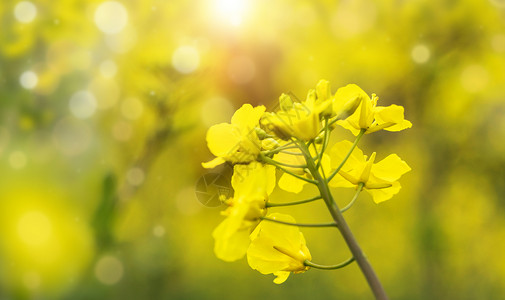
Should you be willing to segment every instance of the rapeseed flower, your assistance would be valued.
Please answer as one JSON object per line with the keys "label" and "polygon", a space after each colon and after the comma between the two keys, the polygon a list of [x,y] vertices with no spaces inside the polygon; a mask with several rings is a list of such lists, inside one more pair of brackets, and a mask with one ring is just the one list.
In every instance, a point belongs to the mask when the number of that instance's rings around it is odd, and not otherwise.
{"label": "rapeseed flower", "polygon": [[214,231],[213,236],[215,240],[215,246],[214,251],[217,257],[226,261],[234,261],[242,258],[245,254],[250,243],[249,236],[259,222],[259,218],[266,214],[265,204],[268,197],[275,187],[275,167],[268,165],[263,165],[257,162],[254,162],[248,165],[235,165],[232,180],[232,186],[235,192],[233,197],[226,201],[228,207],[222,214],[226,216],[226,219],[222,221]]}
{"label": "rapeseed flower", "polygon": [[372,133],[383,129],[389,131],[400,131],[407,128],[410,128],[412,125],[410,121],[404,119],[404,109],[402,106],[394,105],[386,106],[388,107],[377,106],[378,97],[373,93],[371,98],[360,88],[354,84],[348,84],[348,85],[337,90],[335,97],[335,102],[342,103],[353,99],[360,98],[361,101],[354,113],[344,120],[337,121],[338,124],[349,130],[356,136],[362,129],[366,130],[365,133]]}
{"label": "rapeseed flower", "polygon": [[[368,159],[359,148],[355,148],[346,162],[329,184],[333,187],[356,187],[361,183],[366,191],[370,193],[375,203],[379,203],[387,200],[399,192],[401,186],[398,180],[401,176],[411,170],[407,163],[395,154],[391,154],[378,163],[374,163],[376,155],[375,151]],[[331,161],[334,167],[342,161],[352,146],[352,143],[348,141],[343,141],[334,145],[331,151]]]}
{"label": "rapeseed flower", "polygon": [[265,111],[265,106],[252,107],[250,104],[245,104],[232,115],[231,123],[221,123],[210,127],[207,133],[207,142],[209,150],[217,157],[209,162],[202,163],[203,168],[213,168],[227,161],[233,163],[248,163],[255,160],[260,152],[261,148],[261,142],[255,129],[259,125],[259,121]]}
{"label": "rapeseed flower", "polygon": [[[312,259],[311,255],[308,249],[303,235],[297,226],[289,226],[269,221],[262,221],[256,228],[251,235],[251,243],[247,251],[247,259],[250,267],[258,271],[263,274],[268,274],[272,273],[276,276],[274,283],[279,284],[283,283],[291,273],[302,273],[309,269],[304,262]],[[278,213],[268,214],[268,218],[281,221],[295,223],[294,218],[288,215]]]}

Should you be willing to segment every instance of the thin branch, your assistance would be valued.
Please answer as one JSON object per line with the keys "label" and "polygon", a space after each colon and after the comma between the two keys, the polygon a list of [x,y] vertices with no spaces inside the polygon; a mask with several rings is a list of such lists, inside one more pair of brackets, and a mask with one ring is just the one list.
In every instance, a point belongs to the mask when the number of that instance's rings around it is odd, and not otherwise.
{"label": "thin branch", "polygon": [[285,225],[303,227],[337,227],[337,225],[335,222],[327,223],[312,224],[300,223],[294,223],[282,221],[265,217],[260,217],[261,220],[273,222]]}

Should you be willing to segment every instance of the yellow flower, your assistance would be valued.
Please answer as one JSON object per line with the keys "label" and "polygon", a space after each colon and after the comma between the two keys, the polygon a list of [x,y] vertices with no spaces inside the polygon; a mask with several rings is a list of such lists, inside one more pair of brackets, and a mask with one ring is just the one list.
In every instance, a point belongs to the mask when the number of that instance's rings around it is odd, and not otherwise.
{"label": "yellow flower", "polygon": [[215,246],[214,251],[217,257],[226,261],[233,261],[242,258],[246,252],[250,242],[249,236],[259,222],[258,219],[266,214],[265,204],[268,196],[273,190],[275,185],[275,167],[268,165],[263,165],[257,162],[253,162],[248,165],[235,165],[232,180],[232,186],[235,192],[234,196],[227,201],[228,207],[223,213],[227,218],[213,231],[213,236],[215,240]]}
{"label": "yellow flower", "polygon": [[301,140],[306,141],[312,140],[318,136],[321,130],[320,114],[326,110],[331,105],[331,101],[316,101],[316,90],[310,90],[305,102],[294,102],[289,95],[282,94],[279,99],[281,110],[275,113],[266,113],[261,123],[270,131],[274,133],[280,138],[286,140],[295,137]]}
{"label": "yellow flower", "polygon": [[[308,249],[303,235],[296,226],[290,226],[263,220],[257,227],[251,235],[251,243],[247,251],[247,259],[250,267],[258,271],[263,274],[268,274],[273,273],[276,277],[273,282],[280,285],[287,279],[291,272],[296,273],[302,273],[310,268],[304,265],[304,261],[313,259]],[[268,218],[286,222],[295,222],[294,218],[284,214],[275,213],[268,215]]]}
{"label": "yellow flower", "polygon": [[[362,183],[364,184],[364,188],[372,197],[375,203],[379,203],[389,199],[400,191],[401,186],[398,180],[401,176],[411,170],[407,163],[395,154],[390,155],[378,163],[374,163],[376,154],[375,151],[367,161],[367,158],[359,148],[355,148],[351,155],[339,172],[330,182],[330,186],[335,187],[355,187]],[[352,143],[348,141],[343,141],[334,145],[331,151],[331,156],[332,166],[335,167],[342,161],[352,146]]]}
{"label": "yellow flower", "polygon": [[316,104],[320,107],[324,108],[321,114],[331,117],[337,116],[340,120],[346,118],[353,113],[361,102],[361,97],[357,96],[348,98],[344,97],[338,97],[332,96],[329,82],[326,80],[320,80],[316,87],[316,93],[317,99]]}
{"label": "yellow flower", "polygon": [[355,135],[359,133],[361,129],[366,129],[366,133],[371,133],[383,129],[389,131],[400,131],[407,128],[409,128],[413,125],[409,121],[404,119],[404,110],[403,106],[393,105],[386,107],[377,106],[378,97],[373,93],[371,98],[360,88],[354,84],[350,84],[339,89],[335,95],[335,101],[341,103],[352,99],[361,98],[361,102],[353,114],[346,119],[337,121],[338,124],[349,130]]}
{"label": "yellow flower", "polygon": [[209,150],[217,157],[213,160],[202,164],[203,168],[213,168],[227,161],[234,163],[247,163],[255,160],[260,152],[261,148],[261,143],[254,127],[259,126],[259,121],[265,110],[264,106],[253,107],[249,104],[244,104],[241,108],[236,111],[231,120],[231,124],[225,123],[218,124],[210,127],[207,133],[207,142]]}

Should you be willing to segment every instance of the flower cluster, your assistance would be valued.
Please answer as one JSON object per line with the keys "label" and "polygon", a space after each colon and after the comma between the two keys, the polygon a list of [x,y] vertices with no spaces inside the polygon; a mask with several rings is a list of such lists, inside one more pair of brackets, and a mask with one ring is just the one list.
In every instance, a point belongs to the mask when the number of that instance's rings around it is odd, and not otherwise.
{"label": "flower cluster", "polygon": [[[234,113],[230,123],[213,125],[207,132],[208,149],[217,157],[201,165],[206,168],[213,168],[225,162],[234,165],[234,173],[232,178],[233,196],[222,200],[228,207],[221,213],[226,217],[213,233],[216,257],[226,261],[235,261],[247,255],[249,265],[263,274],[273,274],[277,276],[274,282],[279,284],[285,281],[291,273],[305,272],[311,267],[325,269],[338,269],[360,257],[350,247],[353,257],[342,264],[331,266],[322,266],[314,263],[299,227],[337,227],[343,235],[350,234],[341,229],[346,225],[341,214],[352,206],[361,191],[366,189],[375,203],[386,201],[399,192],[401,186],[397,180],[411,168],[394,153],[375,163],[375,151],[368,157],[356,146],[363,135],[383,130],[398,131],[411,127],[411,123],[404,119],[403,107],[395,105],[385,107],[377,106],[378,97],[374,94],[370,97],[354,83],[340,88],[333,95],[328,81],[322,79],[314,89],[309,91],[305,101],[299,101],[293,95],[282,94],[279,99],[279,110],[267,113],[264,106],[254,107],[246,103]],[[300,224],[289,215],[268,211],[276,207],[302,204],[320,199],[324,200],[335,222],[324,224]],[[276,185],[288,192],[299,193],[305,184],[314,184],[321,194],[313,198],[291,202],[271,202],[270,196]],[[344,209],[337,209],[329,187],[347,187],[356,189],[355,197]],[[330,135],[336,124],[351,131],[356,137],[355,142],[339,141],[329,148]],[[277,182],[276,169],[282,172]]]}

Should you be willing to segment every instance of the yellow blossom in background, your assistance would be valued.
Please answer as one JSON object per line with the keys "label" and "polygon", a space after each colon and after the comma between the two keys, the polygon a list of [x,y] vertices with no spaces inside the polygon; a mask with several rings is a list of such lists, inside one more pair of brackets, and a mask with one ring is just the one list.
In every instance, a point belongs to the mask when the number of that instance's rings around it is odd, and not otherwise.
{"label": "yellow blossom in background", "polygon": [[345,120],[340,120],[336,123],[349,130],[355,135],[359,133],[361,129],[365,129],[367,133],[375,132],[383,129],[389,131],[400,131],[407,128],[409,128],[413,125],[409,121],[404,119],[404,107],[396,105],[391,105],[387,107],[377,106],[378,97],[374,94],[373,94],[371,99],[361,88],[354,84],[348,84],[348,85],[337,90],[335,97],[336,101],[341,102],[346,102],[354,99],[361,98],[361,102],[353,114]]}
{"label": "yellow blossom in background", "polygon": [[[367,161],[367,158],[359,148],[355,148],[351,155],[340,171],[330,182],[330,186],[335,187],[355,187],[362,183],[366,191],[371,194],[375,203],[379,203],[387,200],[399,192],[401,186],[398,180],[401,176],[411,170],[407,163],[395,154],[391,154],[379,162],[374,164],[376,154],[375,151]],[[334,145],[331,151],[331,155],[332,163],[335,162],[333,168],[344,158],[352,146],[352,143],[344,140]]]}
{"label": "yellow blossom in background", "polygon": [[236,111],[231,120],[231,124],[227,123],[218,124],[210,127],[207,133],[207,142],[209,150],[217,157],[211,161],[201,164],[205,168],[213,168],[227,161],[234,163],[241,162],[249,162],[254,161],[260,152],[261,147],[261,143],[254,128],[258,125],[259,121],[265,110],[264,106],[253,107],[249,104],[245,104]]}
{"label": "yellow blossom in background", "polygon": [[[299,231],[298,227],[285,225],[268,221],[262,221],[257,227],[251,235],[251,244],[247,252],[247,259],[250,267],[258,271],[263,274],[268,274],[272,273],[276,276],[274,283],[279,284],[283,283],[291,273],[302,273],[310,268],[304,265],[304,261],[313,259],[307,247],[303,234]],[[268,214],[268,218],[281,221],[295,223],[294,218],[288,215],[278,213]]]}
{"label": "yellow blossom in background", "polygon": [[248,165],[235,165],[234,172],[232,179],[232,186],[235,192],[234,196],[225,203],[229,206],[223,213],[226,217],[213,232],[213,236],[215,240],[215,246],[214,251],[217,257],[226,261],[234,261],[243,257],[245,254],[249,245],[249,235],[258,223],[260,218],[266,214],[265,204],[268,196],[273,190],[275,186],[275,167],[268,165],[263,165],[257,162],[254,162]]}

